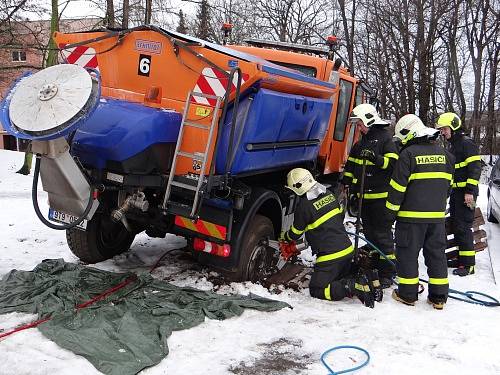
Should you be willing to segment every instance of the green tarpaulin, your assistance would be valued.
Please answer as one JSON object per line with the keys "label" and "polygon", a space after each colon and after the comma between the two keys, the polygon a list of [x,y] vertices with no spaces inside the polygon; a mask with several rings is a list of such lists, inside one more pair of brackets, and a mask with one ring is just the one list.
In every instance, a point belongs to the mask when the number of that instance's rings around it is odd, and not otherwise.
{"label": "green tarpaulin", "polygon": [[147,367],[158,364],[168,353],[167,339],[173,331],[191,328],[203,322],[206,318],[221,320],[241,315],[245,308],[267,311],[274,311],[290,306],[285,303],[264,298],[255,295],[243,296],[229,296],[188,288],[181,288],[153,278],[148,274],[138,275],[136,280],[102,300],[83,309],[75,309],[76,306],[85,302],[135,275],[109,272],[65,262],[60,259],[44,261],[31,271],[13,270],[0,281],[0,313],[21,312],[38,314],[39,318],[51,316],[50,320],[38,327],[44,335],[62,347],[87,358],[97,369],[106,374],[134,374]]}

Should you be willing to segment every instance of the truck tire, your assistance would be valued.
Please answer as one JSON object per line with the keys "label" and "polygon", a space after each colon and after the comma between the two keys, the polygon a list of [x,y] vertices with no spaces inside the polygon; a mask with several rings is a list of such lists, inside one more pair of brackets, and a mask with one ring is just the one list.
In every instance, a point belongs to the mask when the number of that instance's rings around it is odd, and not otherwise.
{"label": "truck tire", "polygon": [[273,250],[262,244],[265,239],[274,239],[275,235],[272,223],[270,219],[264,216],[257,214],[252,220],[247,229],[241,247],[241,254],[238,269],[234,275],[234,278],[239,281],[249,281],[256,282],[262,280],[270,275],[278,260],[278,254]]}
{"label": "truck tire", "polygon": [[85,263],[97,263],[111,258],[128,250],[135,237],[135,233],[129,233],[121,223],[114,223],[109,217],[96,213],[92,219],[87,224],[87,230],[83,231],[75,228],[70,229],[66,231],[66,235],[67,243],[72,253]]}

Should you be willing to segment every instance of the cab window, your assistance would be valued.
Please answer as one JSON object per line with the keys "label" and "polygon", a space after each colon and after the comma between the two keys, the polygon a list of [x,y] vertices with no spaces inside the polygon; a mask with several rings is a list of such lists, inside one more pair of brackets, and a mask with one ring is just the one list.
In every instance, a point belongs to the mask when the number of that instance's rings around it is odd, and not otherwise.
{"label": "cab window", "polygon": [[334,140],[343,141],[346,127],[349,115],[353,87],[353,83],[343,79],[340,79],[340,92],[338,102],[337,112],[335,125],[334,136]]}
{"label": "cab window", "polygon": [[302,73],[307,76],[314,78],[316,78],[317,70],[315,67],[300,65],[289,63],[279,61],[275,61],[269,60],[273,63],[277,65],[296,70]]}

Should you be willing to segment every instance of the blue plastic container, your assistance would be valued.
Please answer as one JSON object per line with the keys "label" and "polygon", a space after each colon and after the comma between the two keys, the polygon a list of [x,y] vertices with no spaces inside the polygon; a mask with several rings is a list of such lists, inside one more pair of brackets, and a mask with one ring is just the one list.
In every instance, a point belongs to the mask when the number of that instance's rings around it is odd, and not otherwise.
{"label": "blue plastic container", "polygon": [[234,134],[233,151],[229,156],[227,152],[230,139],[230,120],[232,116],[232,110],[228,111],[222,131],[220,145],[216,159],[216,171],[219,175],[225,172],[227,158],[230,158],[230,171],[232,175],[246,174],[258,171],[275,169],[303,162],[316,160],[320,145],[327,129],[333,103],[329,100],[301,96],[272,91],[267,89],[260,89],[256,94],[248,96],[241,101],[239,108]]}
{"label": "blue plastic container", "polygon": [[179,131],[182,116],[177,112],[152,108],[142,105],[114,99],[101,99],[96,110],[76,132],[73,141],[72,154],[79,157],[83,164],[100,169],[104,168],[107,161],[113,161],[120,162],[138,154],[150,146],[162,143],[176,143]]}

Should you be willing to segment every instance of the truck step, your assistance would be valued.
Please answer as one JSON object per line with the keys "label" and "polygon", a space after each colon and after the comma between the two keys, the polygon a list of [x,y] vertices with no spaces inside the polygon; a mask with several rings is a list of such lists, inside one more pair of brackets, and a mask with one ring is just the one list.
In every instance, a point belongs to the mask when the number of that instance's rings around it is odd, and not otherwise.
{"label": "truck step", "polygon": [[178,202],[170,201],[167,207],[167,211],[169,214],[176,215],[188,218],[190,218],[191,213],[193,207],[189,205]]}

